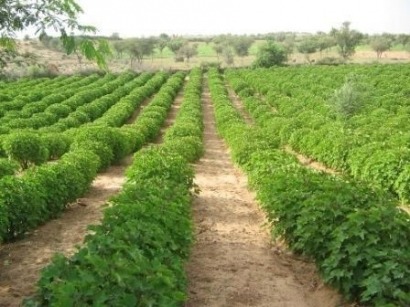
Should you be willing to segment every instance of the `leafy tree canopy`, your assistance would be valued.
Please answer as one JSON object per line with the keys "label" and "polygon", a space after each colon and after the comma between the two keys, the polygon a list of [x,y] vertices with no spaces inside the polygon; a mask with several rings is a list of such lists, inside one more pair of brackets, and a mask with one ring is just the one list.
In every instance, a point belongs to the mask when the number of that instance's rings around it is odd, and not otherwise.
{"label": "leafy tree canopy", "polygon": [[334,38],[338,47],[338,51],[342,58],[346,60],[354,54],[356,46],[359,44],[363,36],[360,32],[350,29],[350,22],[344,22],[340,28],[338,29],[333,28],[330,33]]}
{"label": "leafy tree canopy", "polygon": [[106,68],[105,56],[109,54],[110,50],[106,41],[102,40],[94,40],[88,39],[76,40],[73,32],[90,33],[96,33],[95,27],[78,24],[77,18],[83,12],[81,8],[75,0],[27,0],[23,1],[7,0],[0,0],[0,46],[4,49],[11,50],[15,48],[15,38],[17,33],[27,29],[34,29],[40,38],[46,34],[48,30],[52,29],[60,34],[61,40],[65,49],[68,54],[79,51],[88,59],[96,61],[100,67]]}
{"label": "leafy tree canopy", "polygon": [[265,45],[261,46],[258,52],[257,57],[254,63],[254,67],[262,67],[267,68],[278,65],[282,65],[287,59],[287,53],[285,49],[280,45],[272,41],[268,41]]}

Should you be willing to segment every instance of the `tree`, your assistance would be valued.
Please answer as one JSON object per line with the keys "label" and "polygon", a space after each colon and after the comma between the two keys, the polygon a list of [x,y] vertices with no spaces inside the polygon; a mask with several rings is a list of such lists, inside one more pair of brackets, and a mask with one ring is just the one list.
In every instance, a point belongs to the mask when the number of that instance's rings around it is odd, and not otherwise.
{"label": "tree", "polygon": [[224,48],[224,44],[218,42],[213,44],[213,48],[217,56],[218,59],[218,61],[220,56],[223,52]]}
{"label": "tree", "polygon": [[254,39],[250,37],[244,36],[240,36],[235,38],[234,38],[231,43],[233,48],[234,48],[235,53],[240,57],[243,57],[248,55],[249,54],[249,50],[254,41]]}
{"label": "tree", "polygon": [[306,38],[300,42],[297,48],[300,53],[304,54],[305,58],[308,63],[311,63],[310,56],[312,54],[316,52],[318,48],[318,45],[316,39],[313,37],[310,37]]}
{"label": "tree", "polygon": [[161,58],[162,56],[163,50],[167,47],[169,40],[170,42],[170,38],[167,34],[163,33],[159,35],[159,39],[157,41],[157,47],[160,52]]}
{"label": "tree", "polygon": [[137,60],[139,64],[141,64],[144,57],[152,54],[154,50],[156,41],[152,38],[138,38],[140,39],[135,39],[127,41],[127,46],[126,50],[129,52],[131,61],[130,60],[130,65],[132,69],[135,60]]}
{"label": "tree", "polygon": [[184,39],[180,38],[174,38],[170,40],[169,39],[167,46],[175,55],[177,52],[186,42]]}
{"label": "tree", "polygon": [[391,48],[392,41],[387,37],[382,35],[380,36],[374,36],[371,40],[370,45],[372,49],[376,52],[378,60],[379,59],[380,59],[383,53]]}
{"label": "tree", "polygon": [[223,49],[222,53],[225,63],[229,66],[233,65],[234,63],[234,51],[232,47],[228,45],[225,45]]}
{"label": "tree", "polygon": [[399,34],[396,39],[397,43],[402,44],[403,46],[407,46],[405,45],[410,44],[410,35],[408,34]]}
{"label": "tree", "polygon": [[356,46],[361,42],[362,34],[355,30],[350,30],[350,22],[344,22],[340,29],[333,28],[330,33],[335,40],[338,47],[338,51],[342,58],[346,60],[354,54]]}
{"label": "tree", "polygon": [[334,38],[324,33],[321,32],[317,34],[316,38],[318,50],[320,53],[321,56],[322,54],[322,52],[334,46],[335,46],[336,43]]}
{"label": "tree", "polygon": [[84,39],[80,44],[76,43],[74,36],[67,34],[76,31],[96,33],[96,28],[89,26],[85,26],[78,23],[77,19],[82,10],[75,0],[28,0],[24,1],[2,0],[0,7],[0,46],[4,49],[15,49],[15,34],[28,28],[34,28],[36,33],[40,33],[40,37],[46,34],[48,29],[52,28],[59,31],[61,40],[67,53],[70,54],[77,50],[83,53],[87,59],[94,60],[101,67],[106,67],[105,57],[109,51],[108,44],[103,40],[98,40]]}
{"label": "tree", "polygon": [[330,106],[333,110],[336,116],[346,119],[351,117],[359,112],[363,107],[365,102],[368,97],[369,90],[367,85],[363,82],[362,77],[358,75],[352,74],[347,76],[344,84],[340,88],[335,90],[329,102]]}
{"label": "tree", "polygon": [[291,54],[292,54],[295,48],[295,37],[293,36],[288,36],[281,44],[285,51],[288,58]]}
{"label": "tree", "polygon": [[177,54],[182,57],[185,58],[188,63],[189,63],[190,58],[196,55],[197,55],[197,49],[198,45],[196,44],[189,44],[187,43],[181,47],[178,51]]}
{"label": "tree", "polygon": [[124,51],[128,50],[127,49],[127,45],[126,41],[120,40],[113,42],[112,45],[114,49],[117,54],[117,57],[121,59],[123,55]]}
{"label": "tree", "polygon": [[253,64],[254,67],[258,67],[267,68],[278,65],[282,65],[287,59],[287,54],[284,48],[280,45],[270,40],[264,45],[260,47],[255,61]]}

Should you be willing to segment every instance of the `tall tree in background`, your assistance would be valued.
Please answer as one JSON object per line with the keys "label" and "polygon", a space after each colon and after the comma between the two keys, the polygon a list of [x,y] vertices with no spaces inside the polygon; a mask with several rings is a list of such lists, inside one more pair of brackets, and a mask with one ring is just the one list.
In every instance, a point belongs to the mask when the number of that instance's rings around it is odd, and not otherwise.
{"label": "tall tree in background", "polygon": [[386,36],[382,35],[378,35],[371,38],[370,45],[372,49],[376,52],[378,60],[379,59],[380,59],[383,53],[391,48],[392,42],[390,38]]}
{"label": "tall tree in background", "polygon": [[361,33],[355,30],[350,30],[350,22],[344,22],[340,29],[333,28],[330,33],[335,40],[338,47],[338,51],[342,58],[346,60],[354,54],[357,46],[360,42],[362,37]]}
{"label": "tall tree in background", "polygon": [[162,59],[163,51],[167,46],[169,41],[170,41],[170,37],[166,34],[165,33],[161,33],[157,41],[157,47],[160,53]]}
{"label": "tall tree in background", "polygon": [[167,47],[168,47],[175,55],[178,51],[186,42],[187,41],[182,38],[181,38],[175,37],[177,38],[172,38],[172,39],[168,41]]}
{"label": "tall tree in background", "polygon": [[96,29],[91,26],[80,25],[77,20],[79,15],[83,12],[80,6],[73,0],[28,0],[24,1],[6,0],[2,0],[0,7],[0,47],[6,50],[14,50],[16,46],[15,38],[17,33],[29,28],[34,28],[36,32],[40,37],[46,35],[48,29],[52,29],[59,32],[61,40],[65,50],[69,54],[73,53],[77,51],[83,54],[87,59],[95,61],[101,67],[106,68],[106,62],[105,57],[111,52],[107,42],[103,40],[82,39],[81,41],[75,39],[74,35],[70,34],[79,31],[83,33],[95,33]]}
{"label": "tall tree in background", "polygon": [[254,41],[254,39],[250,37],[246,36],[241,36],[233,38],[231,43],[234,50],[237,55],[242,58],[248,55],[249,55],[249,50]]}
{"label": "tall tree in background", "polygon": [[186,59],[187,63],[189,63],[189,62],[192,57],[196,56],[198,52],[197,53],[198,44],[192,44],[186,43],[177,51],[178,55]]}
{"label": "tall tree in background", "polygon": [[156,40],[152,38],[140,38],[138,39],[133,39],[126,42],[127,46],[126,50],[127,50],[130,56],[130,65],[132,69],[133,67],[134,61],[137,60],[138,64],[142,64],[143,57],[151,55],[154,51],[156,43]]}
{"label": "tall tree in background", "polygon": [[297,48],[300,53],[304,54],[306,61],[310,64],[311,62],[310,55],[314,53],[318,50],[318,43],[316,38],[312,36],[313,37],[308,37],[304,39],[298,44]]}
{"label": "tall tree in background", "polygon": [[270,40],[264,45],[259,48],[255,62],[253,64],[254,67],[258,67],[267,68],[274,66],[283,65],[287,58],[287,53],[283,46],[271,40]]}

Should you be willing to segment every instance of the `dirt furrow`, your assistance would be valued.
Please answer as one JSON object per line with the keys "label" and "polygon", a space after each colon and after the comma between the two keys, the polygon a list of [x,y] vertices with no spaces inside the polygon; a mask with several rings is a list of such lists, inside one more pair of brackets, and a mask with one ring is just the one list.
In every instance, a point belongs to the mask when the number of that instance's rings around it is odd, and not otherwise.
{"label": "dirt furrow", "polygon": [[155,94],[149,98],[146,99],[138,106],[137,107],[133,113],[130,117],[126,122],[127,125],[129,125],[135,122],[136,119],[141,112],[152,100],[155,96]]}
{"label": "dirt furrow", "polygon": [[189,298],[185,307],[216,306],[259,306],[263,307],[288,306],[302,307],[307,306],[336,306],[340,297],[333,291],[328,289],[321,284],[313,265],[295,257],[284,248],[272,242],[266,218],[258,207],[253,194],[248,191],[246,178],[232,163],[226,146],[217,135],[209,93],[206,88],[203,94],[205,130],[204,138],[205,152],[203,157],[195,166],[196,174],[195,181],[201,191],[194,201],[193,208],[193,215],[196,228],[196,240],[187,269],[189,284]]}
{"label": "dirt furrow", "polygon": [[253,125],[254,124],[253,120],[248,112],[240,100],[238,96],[232,88],[227,84],[226,85],[226,86],[230,100],[232,101],[232,103],[234,106],[242,116],[247,124],[249,125]]}

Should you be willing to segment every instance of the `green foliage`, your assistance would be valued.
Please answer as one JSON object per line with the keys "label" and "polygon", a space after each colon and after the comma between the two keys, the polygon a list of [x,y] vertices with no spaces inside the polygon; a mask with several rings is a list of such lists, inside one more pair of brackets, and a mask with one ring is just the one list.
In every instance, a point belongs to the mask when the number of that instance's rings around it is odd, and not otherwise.
{"label": "green foliage", "polygon": [[[198,69],[190,73],[190,80],[185,89],[188,98],[184,100],[172,131],[166,138],[164,145],[145,148],[135,155],[132,166],[127,169],[128,180],[121,193],[112,199],[100,225],[92,227],[93,235],[88,236],[83,247],[72,257],[56,256],[51,264],[43,270],[36,296],[26,301],[25,306],[46,305],[86,305],[91,302],[98,305],[123,306],[180,306],[185,301],[187,284],[184,264],[189,255],[189,248],[193,241],[190,206],[191,197],[190,190],[193,186],[194,171],[187,161],[196,157],[190,153],[203,147],[197,135],[203,132],[194,128],[189,134],[185,120],[192,121],[201,120],[200,107],[200,91],[201,77]],[[160,106],[168,105],[168,101],[161,100],[147,107],[157,114],[162,114]],[[170,84],[178,87],[181,75],[177,75]],[[127,135],[132,134],[131,127],[141,127],[136,124],[127,128]],[[172,100],[173,95],[160,95]],[[156,116],[150,118],[155,121]]]}
{"label": "green foliage", "polygon": [[9,158],[18,161],[18,162],[23,170],[28,168],[31,164],[40,164],[44,162],[48,159],[49,154],[47,148],[42,139],[38,134],[22,131],[24,132],[16,132],[8,135],[4,138],[3,142],[3,146],[5,151]]}
{"label": "green foliage", "polygon": [[197,44],[185,44],[177,51],[177,55],[175,56],[181,56],[186,59],[186,60],[188,63],[190,59],[198,54],[197,47],[198,47]]}
{"label": "green foliage", "polygon": [[351,75],[346,78],[345,83],[339,89],[335,90],[333,96],[330,98],[329,103],[336,115],[346,119],[358,113],[362,108],[367,94],[366,89],[363,84],[360,80],[359,76],[355,75]]}
{"label": "green foliage", "polygon": [[71,141],[69,138],[63,135],[59,134],[43,134],[42,133],[41,138],[47,148],[49,155],[49,159],[57,159],[61,157],[62,155],[68,151]]}
{"label": "green foliage", "polygon": [[55,0],[45,4],[41,1],[32,1],[18,2],[7,0],[2,3],[0,11],[1,38],[0,45],[5,46],[9,49],[13,47],[15,33],[22,31],[28,28],[34,28],[35,32],[40,34],[40,39],[47,35],[46,31],[51,28],[60,32],[60,36],[65,50],[69,54],[78,49],[90,60],[95,60],[99,66],[106,68],[105,56],[110,52],[106,41],[96,41],[89,39],[82,39],[80,44],[76,44],[76,40],[74,36],[67,34],[74,31],[89,32],[95,32],[96,28],[89,26],[85,26],[78,23],[77,19],[82,10],[76,1],[72,0]]}
{"label": "green foliage", "polygon": [[377,58],[381,58],[381,57],[383,53],[391,48],[392,43],[389,37],[383,36],[384,35],[380,36],[376,36],[372,37],[370,44],[371,48],[376,52],[377,56]]}
{"label": "green foliage", "polygon": [[[294,88],[286,93],[288,99],[283,99],[283,105],[277,101],[279,95],[272,95],[270,99],[288,112],[287,118],[279,115],[263,117],[257,114],[255,105],[267,103],[255,97],[245,98],[247,108],[257,124],[253,131],[258,128],[273,133],[282,129],[281,136],[284,143],[291,141],[294,146],[321,157],[323,149],[333,148],[330,154],[335,153],[341,158],[334,159],[342,163],[345,159],[349,168],[354,160],[358,175],[365,175],[380,183],[373,188],[363,182],[341,176],[336,177],[304,167],[295,157],[275,148],[275,142],[270,143],[269,134],[261,135],[258,141],[254,134],[250,137],[242,120],[237,118],[237,112],[224,91],[224,86],[216,71],[209,74],[211,96],[215,104],[215,114],[218,131],[229,145],[233,157],[246,153],[245,159],[234,160],[247,171],[250,186],[257,192],[257,197],[273,225],[273,234],[286,240],[287,244],[296,252],[307,256],[315,261],[324,279],[338,289],[348,298],[370,306],[406,306],[410,304],[410,269],[409,262],[410,248],[408,243],[410,234],[408,214],[398,208],[394,196],[379,187],[383,181],[383,187],[390,187],[408,159],[407,149],[382,150],[369,158],[369,154],[380,148],[380,144],[364,147],[353,155],[349,155],[352,146],[357,140],[355,134],[344,135],[342,122],[323,125],[325,118],[310,122],[315,114],[299,108],[307,108],[310,96],[304,95],[304,105],[291,98],[296,92]],[[242,91],[247,87],[236,81],[237,73],[230,71],[227,78]],[[242,79],[248,83],[255,82],[264,91],[263,81],[255,79],[244,73]],[[406,169],[396,186],[404,189],[408,175]],[[282,81],[277,77],[268,85],[274,87]],[[327,161],[333,161],[329,156]]]}
{"label": "green foliage", "polygon": [[259,68],[267,68],[279,65],[283,65],[283,64],[287,59],[287,55],[284,49],[279,45],[272,41],[268,41],[266,45],[260,47],[255,61],[253,64],[254,67]]}
{"label": "green foliage", "polygon": [[99,171],[104,170],[110,166],[114,159],[113,150],[104,142],[91,139],[87,140],[78,140],[72,143],[70,149],[74,151],[80,149],[88,150],[92,152],[98,156],[99,166]]}
{"label": "green foliage", "polygon": [[3,158],[0,158],[0,179],[5,176],[12,175],[13,175],[17,172],[19,168],[19,164],[16,162],[12,160]]}
{"label": "green foliage", "polygon": [[253,43],[254,41],[254,39],[250,37],[246,36],[240,36],[232,38],[231,42],[230,42],[236,54],[241,57],[247,56],[249,53],[249,49]]}
{"label": "green foliage", "polygon": [[125,41],[125,49],[129,54],[131,58],[131,68],[133,67],[133,63],[135,59],[137,60],[139,64],[141,64],[144,57],[144,56],[148,56],[153,54],[156,42],[153,38],[141,38],[137,39],[132,39],[134,40]]}
{"label": "green foliage", "polygon": [[[88,143],[87,147],[95,145],[89,144],[90,140],[93,142],[100,142],[109,149],[112,153],[112,159],[110,162],[118,161],[127,155],[131,151],[126,141],[126,138],[122,135],[120,131],[114,128],[102,127],[86,127],[78,130],[74,139],[74,142],[77,143],[76,147],[81,147],[81,143]],[[104,157],[108,157],[107,156],[107,150],[104,150]],[[104,165],[105,163],[105,158],[104,159]]]}
{"label": "green foliage", "polygon": [[309,54],[315,53],[318,49],[318,44],[317,40],[313,37],[308,37],[310,38],[306,38],[300,42],[297,48],[300,53],[304,54],[307,61],[309,63],[311,62],[309,56],[311,55]]}
{"label": "green foliage", "polygon": [[44,198],[44,193],[37,182],[29,181],[13,176],[7,176],[0,179],[0,211],[2,212],[2,216],[0,219],[0,232],[2,241],[15,239],[20,237],[28,231],[38,225],[42,221],[45,211],[46,204]]}
{"label": "green foliage", "polygon": [[338,51],[342,58],[346,60],[354,54],[357,46],[360,42],[362,38],[362,34],[354,30],[350,30],[350,22],[344,22],[340,29],[332,29],[331,34],[334,38],[338,47]]}

